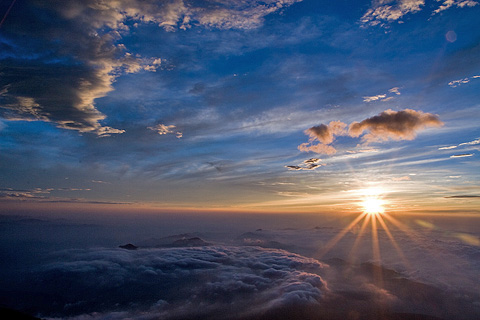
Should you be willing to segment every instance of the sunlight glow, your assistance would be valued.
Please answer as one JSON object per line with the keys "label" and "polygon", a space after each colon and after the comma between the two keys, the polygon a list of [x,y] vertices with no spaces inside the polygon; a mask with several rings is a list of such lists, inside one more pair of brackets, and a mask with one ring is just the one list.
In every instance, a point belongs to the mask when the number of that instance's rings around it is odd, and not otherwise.
{"label": "sunlight glow", "polygon": [[383,214],[385,210],[384,206],[387,202],[381,198],[384,193],[383,189],[377,188],[368,188],[370,189],[365,189],[361,191],[362,197],[363,195],[363,200],[361,204],[363,208],[363,212],[370,215]]}
{"label": "sunlight glow", "polygon": [[372,197],[373,198],[368,198],[363,201],[362,204],[365,213],[370,214],[375,214],[380,213],[378,214],[384,213],[384,205],[385,201],[381,199]]}

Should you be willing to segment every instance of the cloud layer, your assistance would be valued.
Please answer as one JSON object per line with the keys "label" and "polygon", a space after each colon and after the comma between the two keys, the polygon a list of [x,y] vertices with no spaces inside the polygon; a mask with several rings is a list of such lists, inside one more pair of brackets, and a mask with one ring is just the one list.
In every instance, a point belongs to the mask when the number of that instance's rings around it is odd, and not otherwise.
{"label": "cloud layer", "polygon": [[[94,319],[114,319],[135,318],[149,319],[226,318],[242,318],[287,306],[301,306],[318,305],[328,290],[325,282],[319,275],[325,266],[316,260],[280,250],[245,247],[212,246],[212,247],[159,249],[143,249],[132,251],[117,249],[98,249],[65,251],[56,257],[56,262],[46,265],[35,274],[35,279],[31,285],[38,290],[47,294],[46,300],[56,299],[56,305],[47,302],[41,306],[42,314],[51,316],[57,314],[73,316],[84,314]],[[52,292],[56,292],[57,298],[47,296]]]}

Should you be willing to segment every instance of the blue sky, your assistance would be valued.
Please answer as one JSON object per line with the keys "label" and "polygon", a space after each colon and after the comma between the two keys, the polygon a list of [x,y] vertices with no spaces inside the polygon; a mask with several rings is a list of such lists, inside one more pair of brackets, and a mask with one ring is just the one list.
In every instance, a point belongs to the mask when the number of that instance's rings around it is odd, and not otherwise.
{"label": "blue sky", "polygon": [[[1,4],[0,49],[0,200],[4,209],[22,204],[51,206],[59,203],[136,205],[160,208],[346,212],[358,209],[358,201],[368,189],[375,188],[388,202],[389,209],[404,211],[477,213],[480,194],[478,157],[480,142],[479,112],[480,64],[480,3],[470,0],[438,1],[412,0],[390,1],[321,1],[305,0],[179,1],[30,1],[8,1]],[[361,129],[355,131],[351,125],[357,121]]]}

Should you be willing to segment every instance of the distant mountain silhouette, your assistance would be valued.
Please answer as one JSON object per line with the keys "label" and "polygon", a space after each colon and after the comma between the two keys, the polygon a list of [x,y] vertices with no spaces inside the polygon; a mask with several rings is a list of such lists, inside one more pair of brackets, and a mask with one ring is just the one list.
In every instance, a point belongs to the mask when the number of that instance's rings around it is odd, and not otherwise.
{"label": "distant mountain silhouette", "polygon": [[172,246],[177,247],[189,247],[206,246],[211,245],[207,242],[198,237],[194,237],[192,238],[184,239],[180,239],[173,242],[172,245]]}
{"label": "distant mountain silhouette", "polygon": [[130,243],[125,245],[121,245],[118,247],[124,249],[129,250],[134,250],[138,249],[138,247]]}
{"label": "distant mountain silhouette", "polygon": [[208,246],[212,243],[207,242],[199,237],[200,234],[196,233],[187,233],[183,234],[174,235],[160,238],[152,238],[143,241],[138,244],[138,247],[150,248],[154,247],[155,248],[182,247],[189,247]]}

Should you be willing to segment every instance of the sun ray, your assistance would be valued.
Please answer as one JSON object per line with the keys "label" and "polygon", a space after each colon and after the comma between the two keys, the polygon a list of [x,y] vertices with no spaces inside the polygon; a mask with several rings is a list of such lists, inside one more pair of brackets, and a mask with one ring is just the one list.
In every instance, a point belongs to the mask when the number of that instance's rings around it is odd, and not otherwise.
{"label": "sun ray", "polygon": [[378,215],[377,217],[380,224],[386,233],[390,241],[394,247],[397,253],[400,257],[402,261],[402,262],[406,267],[410,269],[411,267],[403,252],[394,238],[384,220],[382,216],[383,215]]}
{"label": "sun ray", "polygon": [[368,223],[368,215],[365,215],[364,218],[363,223],[352,247],[348,256],[351,261],[353,262],[353,256],[356,251],[359,244],[362,238],[365,231],[366,227]]}
{"label": "sun ray", "polygon": [[[376,223],[378,214],[371,214],[370,217],[371,217],[372,233],[372,246],[374,262],[380,264],[381,262],[380,248],[379,245],[377,227]],[[373,268],[373,274],[375,282],[381,287],[383,287],[383,276],[380,268]]]}
{"label": "sun ray", "polygon": [[355,225],[357,225],[360,220],[368,214],[364,213],[360,215],[345,228],[338,234],[327,243],[322,249],[319,254],[319,258],[323,257],[329,251],[344,237],[346,233],[350,231]]}

